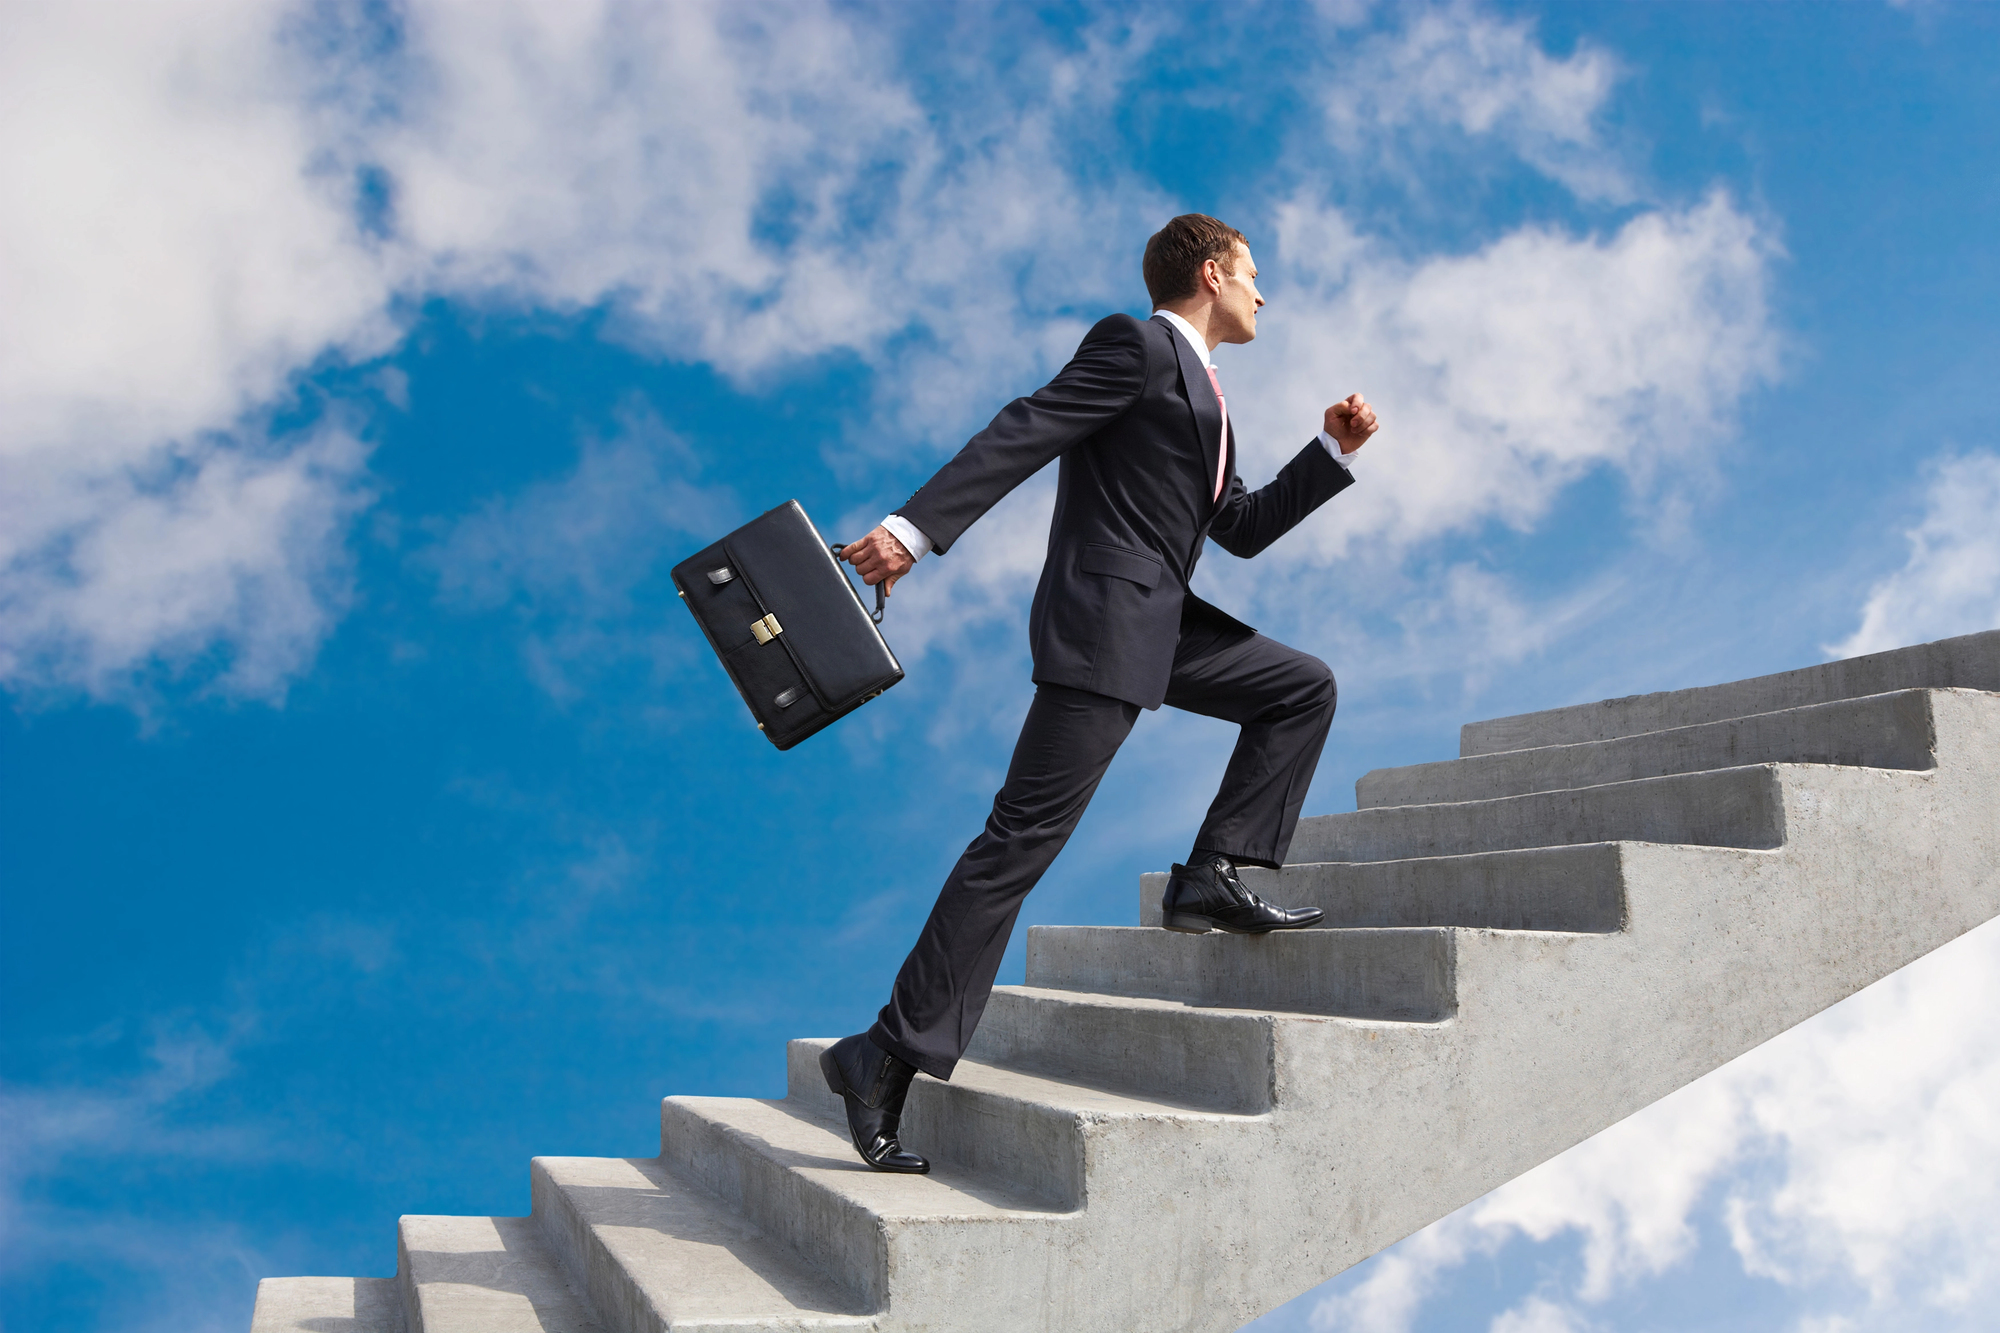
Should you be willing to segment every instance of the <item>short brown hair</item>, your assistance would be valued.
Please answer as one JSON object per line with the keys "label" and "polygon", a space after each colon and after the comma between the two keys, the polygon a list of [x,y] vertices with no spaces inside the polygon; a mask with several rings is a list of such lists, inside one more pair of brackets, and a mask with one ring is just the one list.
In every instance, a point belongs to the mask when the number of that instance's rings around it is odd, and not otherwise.
{"label": "short brown hair", "polygon": [[1142,268],[1144,280],[1155,309],[1196,293],[1203,265],[1212,258],[1218,261],[1225,272],[1234,272],[1235,247],[1247,243],[1242,233],[1212,217],[1201,214],[1178,215],[1150,238],[1144,252]]}

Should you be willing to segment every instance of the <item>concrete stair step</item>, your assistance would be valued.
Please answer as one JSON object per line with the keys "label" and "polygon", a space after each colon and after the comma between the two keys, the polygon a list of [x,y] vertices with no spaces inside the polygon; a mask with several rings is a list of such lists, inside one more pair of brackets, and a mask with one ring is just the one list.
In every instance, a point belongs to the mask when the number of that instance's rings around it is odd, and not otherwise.
{"label": "concrete stair step", "polygon": [[919,1238],[927,1230],[942,1233],[1061,1215],[1064,1211],[1010,1184],[947,1165],[923,1176],[876,1173],[859,1160],[842,1123],[819,1117],[797,1103],[736,1098],[670,1097],[662,1103],[662,1163],[676,1173],[699,1182],[766,1236],[788,1247],[825,1275],[861,1309],[880,1310],[886,1302],[892,1231],[897,1239]]}
{"label": "concrete stair step", "polygon": [[1065,1082],[1160,1099],[1185,1108],[1243,1116],[1256,1116],[1270,1110],[1274,1070],[1271,1017],[1237,1010],[1195,1008],[1178,1001],[1025,986],[996,986],[967,1055],[982,1064],[1042,1075]]}
{"label": "concrete stair step", "polygon": [[258,1287],[250,1333],[405,1333],[400,1291],[395,1279],[336,1277],[263,1278]]}
{"label": "concrete stair step", "polygon": [[1455,1013],[1455,935],[1446,929],[1293,930],[1258,936],[1221,934],[1187,935],[1153,928],[1037,926],[1029,931],[1026,976],[1030,986],[1181,1001],[1192,1005],[1410,1022],[1439,1022]]}
{"label": "concrete stair step", "polygon": [[1935,736],[1929,690],[1906,690],[1592,742],[1550,746],[1372,771],[1355,784],[1360,809],[1480,800],[1763,763],[1802,763],[1918,770],[1935,767]]}
{"label": "concrete stair step", "polygon": [[398,1221],[399,1277],[409,1333],[607,1333],[569,1280],[532,1217],[405,1216]]}
{"label": "concrete stair step", "polygon": [[[948,1083],[921,1076],[912,1085],[902,1121],[902,1140],[934,1161],[1011,1183],[1025,1196],[1062,1211],[1084,1207],[1086,1138],[1098,1127],[1120,1120],[1141,1120],[1162,1128],[1202,1122],[1231,1122],[1240,1118],[1163,1097],[1139,1095],[992,1065],[971,1057],[960,1061]],[[794,1040],[787,1046],[790,1100],[831,1121],[844,1123],[844,1107],[825,1085],[817,1060],[834,1038]]]}
{"label": "concrete stair step", "polygon": [[[1327,914],[1317,929],[1443,927],[1602,933],[1621,929],[1625,915],[1623,857],[1619,843],[1582,844],[1384,861],[1310,862],[1272,870],[1240,868],[1246,886],[1273,902],[1292,907],[1316,906]],[[1169,878],[1165,872],[1142,875],[1139,920],[1144,927],[1161,925],[1161,900]]]}
{"label": "concrete stair step", "polygon": [[872,1330],[876,1323],[849,1293],[768,1238],[715,1196],[654,1159],[538,1158],[531,1164],[535,1217],[605,1324],[620,1333],[746,1333],[750,1330],[795,1333]]}
{"label": "concrete stair step", "polygon": [[1300,820],[1287,864],[1400,860],[1597,842],[1632,841],[1771,849],[1784,843],[1784,811],[1779,770],[1768,764],[1459,803],[1367,809]]}
{"label": "concrete stair step", "polygon": [[1664,730],[1907,689],[1954,688],[2000,691],[2000,630],[1992,630],[1725,684],[1617,698],[1466,724],[1461,730],[1461,755],[1465,757],[1555,745],[1583,743]]}

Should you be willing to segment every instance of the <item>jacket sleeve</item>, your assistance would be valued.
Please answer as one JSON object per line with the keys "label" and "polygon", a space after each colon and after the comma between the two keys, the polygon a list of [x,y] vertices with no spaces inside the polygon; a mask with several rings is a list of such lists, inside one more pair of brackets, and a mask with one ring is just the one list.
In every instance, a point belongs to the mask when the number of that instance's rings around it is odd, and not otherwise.
{"label": "jacket sleeve", "polygon": [[1061,373],[1034,394],[1013,401],[926,482],[897,513],[931,539],[935,552],[944,553],[966,529],[1008,493],[1064,451],[1086,439],[1125,412],[1144,389],[1147,371],[1147,346],[1137,320],[1128,315],[1112,315],[1093,326]]}
{"label": "jacket sleeve", "polygon": [[1273,481],[1261,489],[1249,492],[1239,476],[1231,474],[1229,497],[1211,525],[1208,535],[1229,553],[1244,558],[1255,556],[1314,512],[1321,504],[1353,483],[1353,474],[1330,456],[1317,438],[1283,467]]}

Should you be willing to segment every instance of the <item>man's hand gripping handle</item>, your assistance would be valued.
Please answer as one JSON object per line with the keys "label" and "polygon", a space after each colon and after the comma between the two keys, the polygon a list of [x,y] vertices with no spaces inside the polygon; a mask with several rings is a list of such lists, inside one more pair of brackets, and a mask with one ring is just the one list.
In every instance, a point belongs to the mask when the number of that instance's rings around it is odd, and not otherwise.
{"label": "man's hand gripping handle", "polygon": [[839,558],[853,565],[866,585],[886,584],[886,591],[892,594],[896,582],[913,567],[915,560],[901,542],[885,528],[879,525],[861,539],[844,547]]}

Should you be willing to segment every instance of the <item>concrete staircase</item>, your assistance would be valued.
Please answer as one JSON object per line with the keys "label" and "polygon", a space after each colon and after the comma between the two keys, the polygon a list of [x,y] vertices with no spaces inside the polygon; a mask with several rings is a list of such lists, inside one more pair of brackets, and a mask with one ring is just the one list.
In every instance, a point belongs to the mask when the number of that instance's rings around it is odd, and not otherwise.
{"label": "concrete staircase", "polygon": [[812,1330],[948,1331],[1231,1330],[2000,913],[2000,630],[1722,686],[1629,698],[1467,725],[1459,760],[1372,772],[1358,782],[1358,811],[1304,821],[1284,870],[1250,873],[1276,900],[1324,907],[1324,928],[1260,938],[1172,935],[1155,927],[1163,875],[1143,877],[1139,927],[1032,929],[1025,986],[997,990],[969,1059],[949,1085],[919,1078],[909,1102],[904,1139],[938,1163],[930,1177],[880,1176],[859,1165],[814,1063],[824,1039],[790,1043],[787,1099],[666,1098],[658,1159],[535,1159],[531,1218],[403,1217],[396,1279],[268,1279],[260,1286],[254,1333],[455,1333]]}

